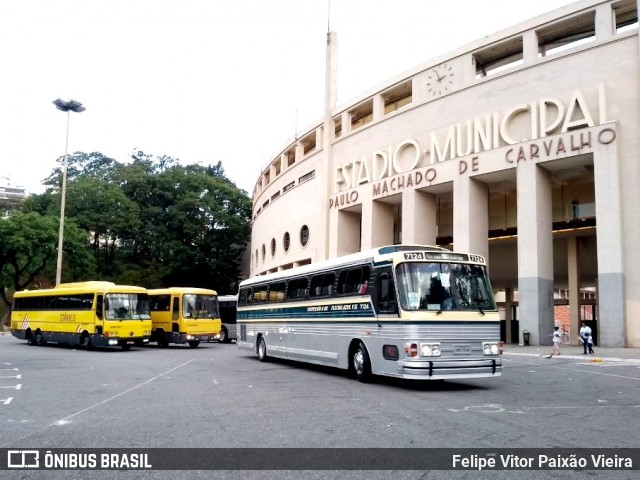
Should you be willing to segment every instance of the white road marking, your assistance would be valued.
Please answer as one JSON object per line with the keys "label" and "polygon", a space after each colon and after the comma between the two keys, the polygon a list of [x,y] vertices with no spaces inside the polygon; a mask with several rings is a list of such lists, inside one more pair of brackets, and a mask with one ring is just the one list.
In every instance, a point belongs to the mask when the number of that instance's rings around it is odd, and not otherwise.
{"label": "white road marking", "polygon": [[506,410],[502,405],[498,404],[482,404],[484,405],[468,406],[464,407],[462,410],[448,409],[449,411],[456,412],[461,412],[465,411],[481,413],[511,413],[524,414],[525,412],[519,410],[515,411]]}
{"label": "white road marking", "polygon": [[0,388],[7,389],[13,389],[20,390],[21,388],[21,384],[18,384],[14,386],[0,386]]}
{"label": "white road marking", "polygon": [[19,374],[15,375],[7,376],[0,376],[0,379],[11,378],[21,379],[21,375]]}
{"label": "white road marking", "polygon": [[54,422],[49,425],[63,425],[69,422],[71,418],[105,404],[117,398],[141,387],[178,369],[194,361],[196,359],[192,359],[188,361],[162,373],[128,389],[102,401],[85,408]]}
{"label": "white road marking", "polygon": [[13,397],[9,397],[6,399],[0,399],[0,402],[6,405],[10,404],[13,399]]}

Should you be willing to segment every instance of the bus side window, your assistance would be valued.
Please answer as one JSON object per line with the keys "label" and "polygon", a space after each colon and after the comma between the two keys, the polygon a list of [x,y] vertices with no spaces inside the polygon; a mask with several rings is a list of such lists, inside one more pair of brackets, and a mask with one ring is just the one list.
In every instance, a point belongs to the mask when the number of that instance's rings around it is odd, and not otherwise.
{"label": "bus side window", "polygon": [[98,319],[102,320],[104,315],[103,316],[104,304],[103,299],[103,295],[97,295],[96,304],[96,315]]}
{"label": "bus side window", "polygon": [[390,274],[385,272],[380,274],[378,278],[378,308],[381,313],[397,313],[397,304],[394,285],[392,277]]}

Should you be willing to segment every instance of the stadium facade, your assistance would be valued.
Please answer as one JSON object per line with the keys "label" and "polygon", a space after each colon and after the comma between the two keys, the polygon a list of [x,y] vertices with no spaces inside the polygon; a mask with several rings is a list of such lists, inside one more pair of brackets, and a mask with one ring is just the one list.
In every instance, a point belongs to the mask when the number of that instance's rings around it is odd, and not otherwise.
{"label": "stadium facade", "polygon": [[582,0],[484,38],[404,72],[344,105],[336,105],[336,34],[328,33],[325,115],[275,155],[255,183],[250,272],[251,277],[388,244],[434,244],[485,255],[504,320],[503,338],[510,342],[521,342],[526,329],[532,344],[549,344],[557,305],[568,306],[572,344],[576,342],[580,321],[590,320],[600,345],[640,347],[640,51],[636,0]]}

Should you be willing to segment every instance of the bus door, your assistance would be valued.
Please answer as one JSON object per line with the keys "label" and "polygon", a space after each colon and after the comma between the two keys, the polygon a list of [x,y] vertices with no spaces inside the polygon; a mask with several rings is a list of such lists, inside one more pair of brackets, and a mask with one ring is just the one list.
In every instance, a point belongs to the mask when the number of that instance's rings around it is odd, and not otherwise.
{"label": "bus door", "polygon": [[104,294],[96,294],[95,314],[94,319],[95,327],[95,331],[94,329],[95,334],[102,335],[104,330]]}
{"label": "bus door", "polygon": [[[181,319],[180,321],[181,313],[180,302],[178,296],[173,296],[172,313],[172,323],[171,330],[173,333],[177,333],[181,332]],[[186,332],[186,328],[182,330]]]}
{"label": "bus door", "polygon": [[[378,334],[375,340],[374,351],[378,352],[382,350],[386,350],[387,346],[395,345],[398,342],[388,337],[387,331],[394,329],[390,328],[390,324],[384,322],[385,319],[398,321],[398,311],[399,313],[395,285],[391,267],[386,267],[377,271],[377,278],[374,279],[375,285],[375,291],[372,292],[372,300],[374,304],[374,309],[378,324],[377,329]],[[395,365],[398,358],[394,354],[389,357],[385,354],[384,359],[379,355],[370,355],[370,357],[374,371],[386,370],[390,371],[394,371]],[[399,346],[394,350],[399,356]],[[388,361],[392,362],[389,366],[386,365]]]}

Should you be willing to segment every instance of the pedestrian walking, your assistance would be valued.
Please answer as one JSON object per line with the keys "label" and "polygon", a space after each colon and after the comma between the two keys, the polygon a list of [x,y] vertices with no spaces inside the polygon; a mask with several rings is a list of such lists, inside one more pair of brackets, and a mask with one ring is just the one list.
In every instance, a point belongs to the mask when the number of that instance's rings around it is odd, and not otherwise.
{"label": "pedestrian walking", "polygon": [[585,322],[582,322],[582,327],[580,328],[579,335],[583,345],[583,354],[586,355],[588,354],[588,344],[589,346],[588,339],[592,333],[591,328],[587,326]]}
{"label": "pedestrian walking", "polygon": [[562,341],[562,332],[561,332],[559,327],[555,325],[554,330],[554,331],[552,335],[553,347],[551,355],[546,358],[549,358],[554,355],[559,355],[561,354],[560,349],[560,344]]}
{"label": "pedestrian walking", "polygon": [[593,339],[592,335],[589,335],[587,340],[588,342],[588,348],[589,354],[593,354],[595,353],[593,349]]}

